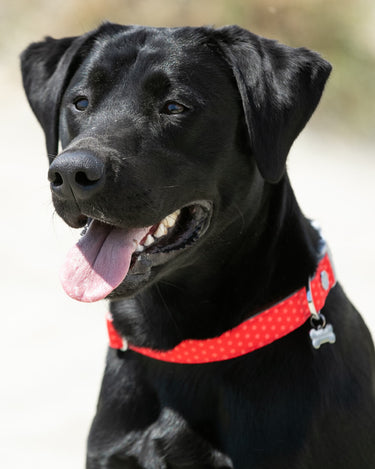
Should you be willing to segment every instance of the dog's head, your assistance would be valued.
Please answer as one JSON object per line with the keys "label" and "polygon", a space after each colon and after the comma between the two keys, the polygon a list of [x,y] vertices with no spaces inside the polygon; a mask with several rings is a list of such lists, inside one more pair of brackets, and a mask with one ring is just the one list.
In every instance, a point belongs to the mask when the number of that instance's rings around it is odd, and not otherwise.
{"label": "dog's head", "polygon": [[[89,224],[87,232],[70,254],[63,273],[63,283],[68,294],[83,301],[93,301],[105,297],[116,298],[133,293],[172,270],[194,261],[203,252],[196,247],[218,245],[223,232],[233,221],[234,213],[242,214],[259,210],[264,185],[277,183],[283,178],[286,158],[293,141],[309,119],[319,100],[331,66],[318,55],[305,49],[294,49],[260,37],[238,27],[161,29],[114,25],[108,23],[85,35],[57,40],[48,38],[43,42],[32,44],[22,55],[22,70],[25,89],[32,108],[44,130],[50,163],[49,176],[56,212],[70,225],[77,228]],[[59,142],[63,150],[58,154]]]}

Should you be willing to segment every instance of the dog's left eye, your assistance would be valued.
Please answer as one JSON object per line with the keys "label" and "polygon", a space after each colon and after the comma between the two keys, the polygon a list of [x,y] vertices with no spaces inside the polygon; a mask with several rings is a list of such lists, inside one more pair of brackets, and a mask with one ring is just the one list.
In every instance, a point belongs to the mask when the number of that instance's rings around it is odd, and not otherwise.
{"label": "dog's left eye", "polygon": [[162,111],[164,113],[172,115],[175,114],[180,114],[186,111],[187,109],[185,106],[177,102],[171,101],[166,103]]}
{"label": "dog's left eye", "polygon": [[74,100],[74,105],[76,109],[80,111],[84,111],[88,108],[89,102],[87,98],[85,97],[80,97]]}

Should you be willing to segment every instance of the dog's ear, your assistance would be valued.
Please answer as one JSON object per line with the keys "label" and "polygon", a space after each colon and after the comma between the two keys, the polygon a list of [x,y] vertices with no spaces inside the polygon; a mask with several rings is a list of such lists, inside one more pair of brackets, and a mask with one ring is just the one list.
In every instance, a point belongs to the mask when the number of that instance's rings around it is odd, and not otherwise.
{"label": "dog's ear", "polygon": [[95,35],[96,30],[81,36],[59,39],[47,38],[41,42],[31,44],[21,55],[21,65],[23,84],[30,104],[45,133],[48,157],[51,161],[58,151],[58,130],[59,108],[63,93],[84,55],[83,50],[89,48],[89,44]]}
{"label": "dog's ear", "polygon": [[241,97],[251,146],[259,169],[263,177],[270,182],[278,182],[284,174],[286,158],[292,144],[311,116],[319,101],[332,66],[317,54],[304,48],[295,49],[271,40],[260,37],[236,26],[230,26],[216,30],[216,37],[225,59],[232,69]]}

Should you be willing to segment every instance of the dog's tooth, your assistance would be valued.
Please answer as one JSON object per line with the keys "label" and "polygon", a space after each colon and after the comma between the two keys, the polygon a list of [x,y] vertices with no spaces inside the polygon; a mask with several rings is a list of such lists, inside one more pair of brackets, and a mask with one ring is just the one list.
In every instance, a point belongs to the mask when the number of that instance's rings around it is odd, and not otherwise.
{"label": "dog's tooth", "polygon": [[139,243],[135,251],[136,252],[142,252],[144,250],[144,246],[140,244]]}
{"label": "dog's tooth", "polygon": [[166,228],[170,228],[173,227],[180,213],[180,210],[177,210],[162,220],[161,224],[163,224]]}
{"label": "dog's tooth", "polygon": [[153,235],[155,238],[159,238],[167,234],[168,231],[166,226],[161,222],[158,227],[156,231],[155,231]]}
{"label": "dog's tooth", "polygon": [[173,227],[175,223],[176,219],[173,215],[168,215],[163,221],[164,224],[169,228]]}
{"label": "dog's tooth", "polygon": [[178,210],[176,211],[168,216],[170,217],[169,218],[172,220],[173,220],[173,225],[180,214],[180,210]]}
{"label": "dog's tooth", "polygon": [[149,234],[146,239],[144,243],[144,246],[150,246],[154,241],[154,240],[153,236]]}

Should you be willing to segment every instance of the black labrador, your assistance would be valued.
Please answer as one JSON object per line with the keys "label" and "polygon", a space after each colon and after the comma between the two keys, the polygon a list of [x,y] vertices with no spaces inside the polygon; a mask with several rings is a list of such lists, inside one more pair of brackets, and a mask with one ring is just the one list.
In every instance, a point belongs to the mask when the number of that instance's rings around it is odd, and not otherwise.
{"label": "black labrador", "polygon": [[[32,108],[44,130],[50,164],[49,175],[54,206],[67,225],[86,231],[67,257],[61,279],[67,294],[81,301],[110,300],[112,336],[123,344],[110,347],[96,415],[88,439],[87,469],[143,468],[330,469],[375,469],[375,376],[374,347],[366,326],[338,284],[330,285],[326,270],[319,276],[325,292],[321,311],[317,310],[309,283],[317,271],[322,255],[322,240],[316,228],[301,213],[284,168],[291,145],[316,108],[331,68],[319,55],[304,48],[295,49],[258,36],[236,26],[220,28],[157,28],[106,24],[84,35],[34,43],[22,54],[23,83]],[[275,324],[261,327],[266,338],[279,331],[267,342],[228,356],[220,354],[218,338],[230,337],[225,347],[241,349],[237,329],[264,319],[266,310]],[[276,305],[285,305],[295,292],[305,293],[312,316],[282,334]],[[174,362],[164,357],[184,346],[194,353],[191,343],[214,350],[208,361]],[[293,312],[286,307],[284,321],[289,322]]]}

